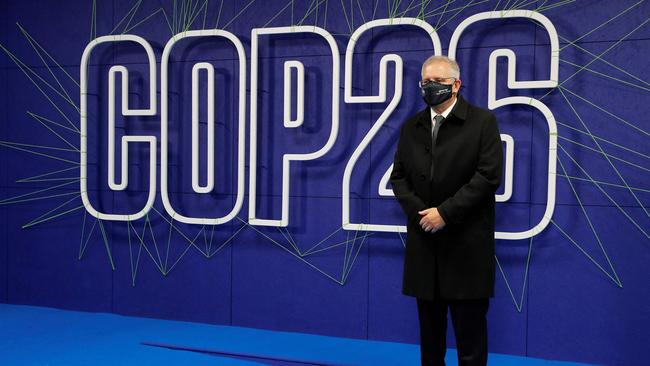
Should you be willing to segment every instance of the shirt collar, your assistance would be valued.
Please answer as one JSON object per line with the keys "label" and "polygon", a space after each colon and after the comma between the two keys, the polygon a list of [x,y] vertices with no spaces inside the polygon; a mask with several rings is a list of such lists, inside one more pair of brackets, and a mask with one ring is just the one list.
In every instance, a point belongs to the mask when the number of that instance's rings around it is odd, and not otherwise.
{"label": "shirt collar", "polygon": [[[459,98],[457,96],[455,102],[451,105],[445,110],[441,113],[439,114],[441,115],[446,119],[451,112],[458,103],[459,102]],[[435,116],[438,115],[433,108],[434,107],[430,107],[431,119],[433,121]]]}

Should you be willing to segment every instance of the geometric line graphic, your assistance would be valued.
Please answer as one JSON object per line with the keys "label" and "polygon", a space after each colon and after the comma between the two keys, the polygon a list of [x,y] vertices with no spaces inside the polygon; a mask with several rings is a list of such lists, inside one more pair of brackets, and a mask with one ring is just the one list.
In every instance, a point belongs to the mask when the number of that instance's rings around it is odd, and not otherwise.
{"label": "geometric line graphic", "polygon": [[[32,66],[0,42],[0,50],[19,70],[53,114],[46,116],[26,109],[24,124],[50,137],[49,142],[0,140],[0,148],[19,153],[22,157],[47,162],[46,169],[30,171],[15,180],[21,192],[9,197],[0,197],[0,206],[17,204],[47,206],[42,212],[35,212],[22,227],[26,229],[51,223],[65,217],[72,217],[80,223],[80,243],[77,258],[81,261],[92,249],[105,251],[108,264],[113,270],[130,269],[132,286],[136,286],[143,264],[151,265],[163,276],[170,276],[193,252],[208,260],[218,255],[239,236],[247,233],[289,256],[300,266],[342,286],[348,283],[373,238],[389,235],[395,247],[403,248],[405,242],[402,233],[382,233],[360,229],[346,230],[340,224],[325,228],[319,240],[297,240],[301,230],[291,225],[273,228],[251,225],[247,219],[235,214],[229,225],[187,224],[170,215],[151,199],[149,212],[143,209],[139,219],[126,215],[110,229],[105,214],[89,215],[81,198],[88,193],[77,189],[86,176],[81,174],[80,152],[87,153],[79,144],[80,138],[86,138],[84,129],[79,123],[81,117],[88,117],[88,126],[94,126],[93,115],[86,116],[73,97],[80,95],[82,83],[47,51],[47,44],[41,43],[20,23],[16,28],[42,65]],[[619,276],[619,265],[611,254],[617,244],[604,239],[603,229],[596,225],[594,215],[601,202],[612,205],[618,213],[614,219],[621,230],[632,228],[650,243],[650,213],[647,209],[650,190],[649,140],[650,134],[647,122],[630,120],[619,107],[597,99],[587,90],[575,88],[576,81],[593,78],[644,93],[650,92],[650,80],[644,80],[639,70],[627,70],[611,58],[612,54],[626,47],[636,33],[647,29],[650,18],[638,24],[624,24],[622,34],[601,49],[584,41],[622,23],[643,1],[639,1],[614,14],[580,35],[569,38],[560,34],[559,63],[565,67],[556,81],[558,86],[537,96],[557,117],[557,147],[557,197],[562,197],[578,211],[575,222],[561,222],[554,213],[543,232],[550,231],[557,234],[614,286],[623,287],[624,279]],[[370,11],[357,2],[334,2],[311,0],[302,14],[297,12],[293,1],[288,1],[277,9],[277,13],[257,14],[259,27],[280,27],[279,17],[291,14],[291,27],[318,27],[331,33],[333,37],[350,37],[358,27],[377,19],[413,18],[426,21],[437,33],[453,32],[452,23],[473,15],[475,10],[484,6],[503,13],[523,10],[545,15],[575,5],[573,1],[446,1],[435,5],[430,1],[389,1],[386,14],[378,13],[379,1],[371,1]],[[182,1],[176,6],[166,5],[142,15],[143,0],[139,0],[122,15],[105,37],[122,40],[127,35],[146,34],[147,28],[162,24],[172,36],[202,29],[233,31],[240,16],[253,14],[255,0],[246,1],[228,20],[223,11],[224,1]],[[497,267],[516,311],[522,312],[531,264],[535,262],[535,238],[527,238],[527,254],[508,272],[504,258],[495,256]],[[607,135],[597,122],[587,117],[588,113],[597,113],[631,138],[627,141],[616,140]],[[113,252],[114,237],[119,237],[128,248],[129,262],[117,262]],[[91,42],[102,38],[97,33],[97,3],[93,0],[89,38]],[[332,17],[342,17],[348,29],[338,34],[327,26]],[[154,136],[140,136],[150,143],[154,169],[156,162],[156,145]],[[585,230],[591,235],[588,242],[577,240],[577,233]],[[300,118],[303,125],[309,122],[309,112],[306,108]],[[507,248],[507,241],[497,239],[497,248]],[[523,284],[515,289],[514,282]],[[542,25],[529,19],[541,29]],[[643,141],[641,145],[629,141]],[[507,275],[513,271],[521,275]],[[155,75],[150,82],[155,86]]]}

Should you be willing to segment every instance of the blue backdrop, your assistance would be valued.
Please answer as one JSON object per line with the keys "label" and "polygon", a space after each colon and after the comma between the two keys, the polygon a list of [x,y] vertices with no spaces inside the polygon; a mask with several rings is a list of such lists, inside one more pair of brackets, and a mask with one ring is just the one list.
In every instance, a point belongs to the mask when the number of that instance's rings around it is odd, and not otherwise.
{"label": "blue backdrop", "polygon": [[[489,314],[490,351],[564,360],[623,365],[648,363],[638,355],[650,337],[650,269],[650,165],[649,124],[650,82],[650,5],[645,1],[498,1],[274,1],[10,1],[0,2],[0,162],[0,301],[4,302],[391,341],[417,342],[416,303],[400,294],[403,242],[399,234],[341,230],[341,181],[351,155],[388,104],[394,92],[394,65],[388,65],[387,103],[346,105],[343,98],[344,54],[352,31],[375,18],[418,17],[437,29],[445,55],[453,31],[465,18],[484,11],[522,9],[535,10],[552,20],[560,38],[559,87],[551,89],[508,89],[504,59],[497,66],[497,97],[526,96],[537,98],[550,108],[558,124],[557,195],[551,225],[529,240],[497,240],[497,283]],[[237,218],[219,226],[182,224],[165,212],[160,197],[160,166],[158,170],[156,201],[147,218],[129,222],[99,221],[85,212],[79,194],[79,68],[82,52],[93,37],[127,33],[144,37],[154,48],[158,65],[157,92],[160,97],[160,64],[163,47],[173,35],[187,30],[220,28],[234,33],[245,46],[247,70],[240,70],[235,47],[224,39],[180,40],[171,52],[169,79],[169,194],[172,205],[182,215],[216,217],[228,214],[236,199],[238,83],[241,72],[247,76],[246,125],[249,132],[251,29],[314,24],[335,36],[340,58],[340,128],[333,149],[317,160],[291,164],[290,223],[286,229],[248,225],[248,193]],[[315,34],[300,33],[259,37],[257,192],[257,217],[267,219],[281,218],[282,155],[316,151],[326,143],[331,127],[332,56],[326,41]],[[351,222],[403,225],[402,213],[394,199],[377,195],[380,179],[391,163],[399,124],[423,107],[417,86],[422,61],[433,52],[428,34],[412,26],[391,26],[370,30],[357,40],[353,64],[353,95],[377,94],[380,57],[393,52],[404,59],[404,82],[401,102],[360,157],[351,176]],[[117,64],[129,68],[129,107],[148,108],[149,78],[145,52],[131,43],[98,45],[90,58],[88,93],[88,194],[94,206],[104,212],[133,213],[145,204],[149,181],[149,147],[131,146],[128,190],[112,192],[107,185],[108,69]],[[487,108],[488,58],[494,49],[509,48],[517,54],[516,80],[548,79],[551,54],[547,32],[532,19],[488,20],[468,27],[457,50],[463,84],[462,94],[473,103]],[[547,196],[548,128],[542,113],[526,106],[496,108],[501,131],[515,140],[513,196],[498,206],[498,231],[526,230],[542,218]],[[210,194],[196,194],[191,186],[191,70],[196,62],[210,62],[215,68],[215,190]],[[298,128],[283,127],[283,63],[299,59],[305,66],[305,122]],[[117,155],[121,136],[146,135],[160,137],[160,103],[155,117],[125,117],[117,113]],[[205,156],[206,108],[200,106],[201,154]],[[201,158],[200,181],[205,181],[205,159]],[[205,75],[198,95],[206,99]],[[247,133],[246,180],[249,174]]]}

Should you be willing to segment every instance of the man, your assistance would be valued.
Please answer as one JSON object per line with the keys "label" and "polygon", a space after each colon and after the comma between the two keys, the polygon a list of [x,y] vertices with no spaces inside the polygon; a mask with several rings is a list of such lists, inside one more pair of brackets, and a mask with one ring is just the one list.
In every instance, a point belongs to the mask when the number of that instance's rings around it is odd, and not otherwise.
{"label": "man", "polygon": [[404,265],[403,294],[416,297],[419,317],[422,365],[445,365],[447,314],[449,308],[455,334],[460,366],[487,365],[487,312],[490,298],[493,294],[495,273],[494,250],[495,193],[501,181],[503,153],[496,117],[488,111],[469,104],[458,93],[461,86],[459,65],[445,56],[432,56],[425,61],[422,67],[421,91],[427,107],[406,121],[401,128],[391,179],[393,190],[407,217],[407,239]]}

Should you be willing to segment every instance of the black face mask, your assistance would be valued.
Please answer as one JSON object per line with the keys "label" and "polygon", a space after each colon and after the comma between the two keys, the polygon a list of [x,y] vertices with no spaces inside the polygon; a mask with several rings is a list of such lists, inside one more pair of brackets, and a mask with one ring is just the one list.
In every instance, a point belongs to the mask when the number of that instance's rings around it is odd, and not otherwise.
{"label": "black face mask", "polygon": [[434,107],[450,99],[452,95],[452,88],[453,84],[447,85],[434,82],[429,82],[423,87],[421,87],[422,96],[424,100],[429,106]]}

